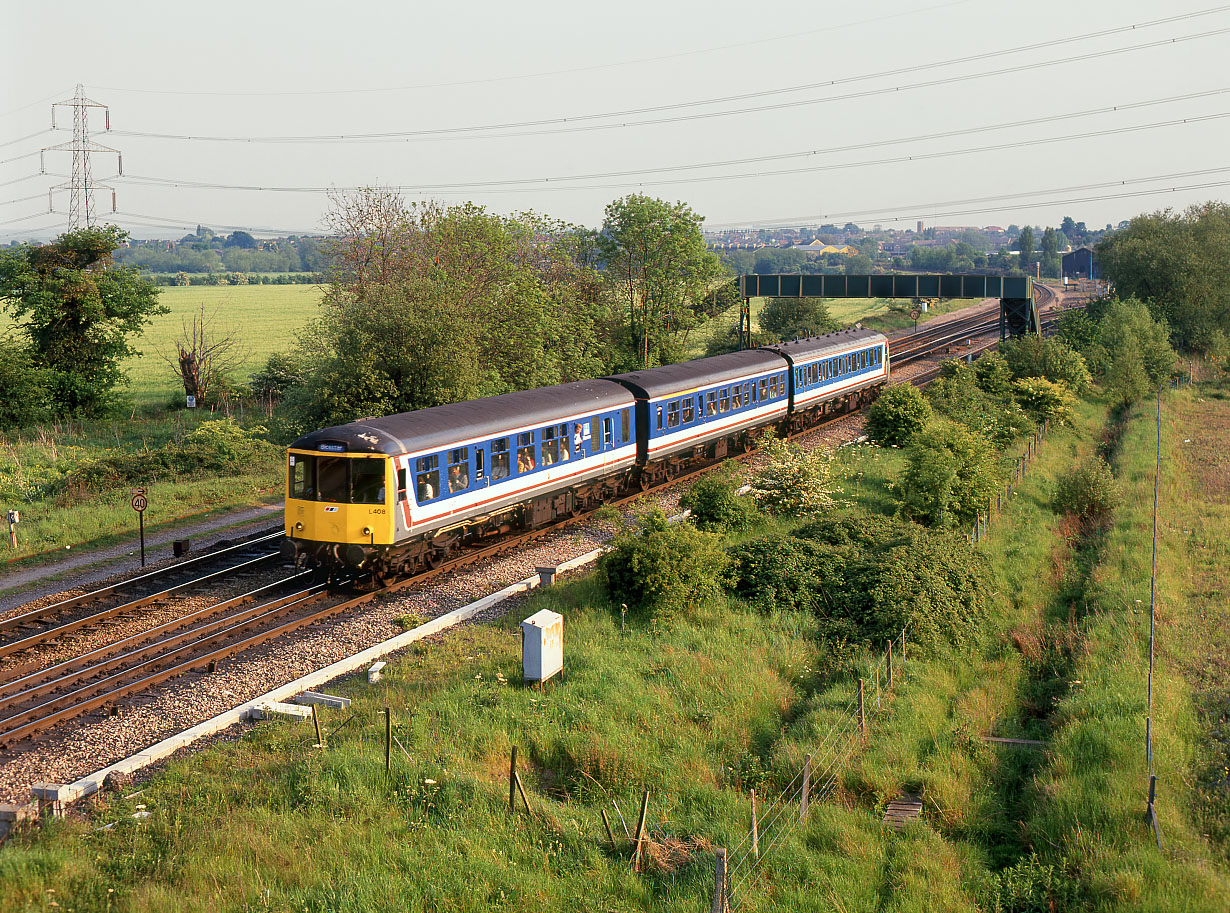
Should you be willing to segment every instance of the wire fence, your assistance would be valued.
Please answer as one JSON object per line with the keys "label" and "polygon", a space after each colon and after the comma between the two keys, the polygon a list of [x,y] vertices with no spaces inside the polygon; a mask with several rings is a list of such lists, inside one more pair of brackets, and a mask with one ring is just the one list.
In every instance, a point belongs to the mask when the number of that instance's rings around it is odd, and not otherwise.
{"label": "wire fence", "polygon": [[888,695],[901,676],[907,645],[904,629],[886,648],[866,674],[857,680],[855,693],[839,712],[839,718],[818,745],[806,755],[802,766],[773,802],[765,809],[758,808],[754,790],[750,795],[750,829],[733,848],[720,854],[716,880],[713,910],[738,909],[775,852],[787,838],[806,822],[809,806],[827,797],[834,789],[844,764],[865,741],[870,720],[883,708]]}
{"label": "wire fence", "polygon": [[1026,439],[1026,448],[1022,455],[1014,458],[1012,471],[997,492],[989,497],[986,510],[979,510],[967,535],[971,543],[979,544],[986,533],[991,520],[1003,510],[1015,489],[1025,477],[1045,438],[1049,429],[1049,419],[1037,427],[1031,437]]}

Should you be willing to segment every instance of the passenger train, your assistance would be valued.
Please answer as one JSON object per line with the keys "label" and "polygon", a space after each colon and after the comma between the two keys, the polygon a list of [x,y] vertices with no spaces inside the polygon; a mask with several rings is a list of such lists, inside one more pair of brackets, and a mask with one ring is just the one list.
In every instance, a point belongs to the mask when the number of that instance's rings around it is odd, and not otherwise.
{"label": "passenger train", "polygon": [[588,511],[609,500],[668,481],[676,475],[750,449],[759,430],[800,431],[833,414],[854,410],[873,400],[888,382],[888,341],[878,332],[855,329],[613,376],[558,385],[353,422],[309,433],[290,445],[287,460],[286,535],[297,560],[306,559],[334,570],[366,571],[380,582],[435,567],[460,545],[507,532],[539,528]]}

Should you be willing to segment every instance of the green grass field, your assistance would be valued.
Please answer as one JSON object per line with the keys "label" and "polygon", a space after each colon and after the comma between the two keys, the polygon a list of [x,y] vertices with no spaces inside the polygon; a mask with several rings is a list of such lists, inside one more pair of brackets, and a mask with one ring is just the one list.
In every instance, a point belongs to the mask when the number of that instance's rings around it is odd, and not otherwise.
{"label": "green grass field", "polygon": [[251,285],[231,286],[166,287],[161,289],[160,301],[171,309],[170,313],[155,318],[135,344],[142,354],[125,362],[124,368],[130,379],[130,391],[138,407],[160,407],[182,393],[182,386],[167,359],[174,355],[175,340],[182,335],[184,322],[190,323],[202,308],[219,333],[234,333],[243,360],[231,374],[232,381],[242,383],[274,353],[287,351],[293,346],[297,330],[316,316],[321,295],[321,287],[309,285]]}

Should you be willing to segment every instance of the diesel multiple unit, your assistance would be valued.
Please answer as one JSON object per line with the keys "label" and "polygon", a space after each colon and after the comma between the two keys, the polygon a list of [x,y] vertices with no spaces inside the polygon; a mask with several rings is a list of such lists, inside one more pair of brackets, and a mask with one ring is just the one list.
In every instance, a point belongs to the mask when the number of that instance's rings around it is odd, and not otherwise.
{"label": "diesel multiple unit", "polygon": [[751,448],[759,429],[802,430],[833,414],[856,409],[873,399],[888,381],[887,339],[871,330],[847,331],[593,380],[575,382],[360,421],[312,432],[291,444],[287,461],[286,534],[296,553],[329,567],[357,569],[383,580],[435,566],[461,543],[516,530],[537,528],[589,510],[610,499],[669,480],[680,473]]}

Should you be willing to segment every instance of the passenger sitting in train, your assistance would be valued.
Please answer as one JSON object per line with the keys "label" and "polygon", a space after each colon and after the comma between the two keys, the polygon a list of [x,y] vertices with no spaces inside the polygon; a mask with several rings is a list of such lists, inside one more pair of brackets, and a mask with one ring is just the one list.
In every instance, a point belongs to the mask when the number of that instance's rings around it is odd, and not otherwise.
{"label": "passenger sitting in train", "polygon": [[493,481],[507,478],[509,474],[509,458],[506,451],[495,453],[492,458],[492,471],[491,476]]}
{"label": "passenger sitting in train", "polygon": [[417,481],[418,493],[418,500],[420,503],[431,500],[435,497],[435,491],[430,477],[427,473],[419,476]]}

